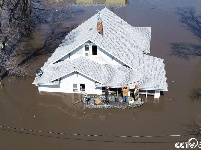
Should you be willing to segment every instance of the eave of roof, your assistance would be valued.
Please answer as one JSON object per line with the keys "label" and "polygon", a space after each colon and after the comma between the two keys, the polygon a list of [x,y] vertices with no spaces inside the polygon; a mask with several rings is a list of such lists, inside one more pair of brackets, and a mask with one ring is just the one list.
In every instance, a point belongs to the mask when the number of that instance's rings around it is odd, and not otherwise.
{"label": "eave of roof", "polygon": [[44,74],[40,77],[36,77],[34,83],[37,84],[45,83],[49,83],[70,74],[74,72],[79,72],[77,73],[81,74],[86,77],[99,83],[98,86],[107,85],[115,87],[120,87],[124,85],[124,84],[128,84],[132,86],[136,83],[140,85],[141,88],[150,88],[161,89],[165,92],[167,90],[167,86],[165,74],[164,65],[162,61],[160,62],[156,65],[153,63],[149,63],[149,65],[143,66],[139,66],[139,68],[137,69],[128,68],[124,66],[118,65],[120,66],[114,66],[107,64],[99,64],[93,61],[92,61],[85,57],[81,57],[74,60],[70,60],[68,59],[58,63],[49,65],[43,68],[42,67]]}

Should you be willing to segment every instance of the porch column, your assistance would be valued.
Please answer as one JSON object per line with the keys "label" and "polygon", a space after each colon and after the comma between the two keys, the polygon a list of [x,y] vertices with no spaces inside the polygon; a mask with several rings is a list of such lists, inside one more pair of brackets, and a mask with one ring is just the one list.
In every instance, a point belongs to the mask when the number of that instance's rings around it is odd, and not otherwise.
{"label": "porch column", "polygon": [[118,87],[117,89],[117,98],[118,96]]}

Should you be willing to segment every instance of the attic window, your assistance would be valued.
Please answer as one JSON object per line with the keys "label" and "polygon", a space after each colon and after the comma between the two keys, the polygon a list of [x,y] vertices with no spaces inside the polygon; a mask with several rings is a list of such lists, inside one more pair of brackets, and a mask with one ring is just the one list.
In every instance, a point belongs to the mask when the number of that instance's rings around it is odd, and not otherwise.
{"label": "attic window", "polygon": [[85,51],[89,51],[89,45],[85,45]]}
{"label": "attic window", "polygon": [[92,55],[97,55],[97,46],[96,45],[92,45]]}

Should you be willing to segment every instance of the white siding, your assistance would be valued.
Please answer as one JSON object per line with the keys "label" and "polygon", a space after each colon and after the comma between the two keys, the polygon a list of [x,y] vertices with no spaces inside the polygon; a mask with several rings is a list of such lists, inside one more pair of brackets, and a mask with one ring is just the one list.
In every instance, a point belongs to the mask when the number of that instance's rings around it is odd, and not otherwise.
{"label": "white siding", "polygon": [[[73,73],[66,76],[61,79],[60,84],[59,86],[47,86],[49,85],[43,86],[39,86],[39,91],[54,92],[72,93],[83,93],[83,92],[80,91],[80,84],[85,84],[85,91],[84,93],[91,94],[102,94],[102,89],[98,88],[95,87],[95,82],[82,75],[74,73]],[[73,84],[77,84],[78,92],[74,92],[73,89]]]}
{"label": "white siding", "polygon": [[39,85],[38,84],[38,88],[39,92],[43,91],[48,92],[64,92],[65,94],[65,92],[61,90],[59,86],[47,85],[41,85],[43,86]]}
{"label": "white siding", "polygon": [[83,45],[82,45],[77,48],[72,52],[62,58],[61,59],[61,60],[70,59],[75,59],[81,56],[83,56],[84,50]]}
{"label": "white siding", "polygon": [[[119,65],[123,65],[123,63],[122,63],[114,58],[114,57],[111,56],[103,50],[101,48],[97,47],[97,55],[92,55],[92,44],[89,44],[89,51],[85,51],[85,44],[81,46],[75,50],[75,51],[70,54],[70,58],[69,55],[66,56],[62,58],[62,60],[67,59],[76,59],[80,57],[80,56],[84,56],[98,63],[103,64]],[[85,56],[85,53],[88,53],[88,56]]]}

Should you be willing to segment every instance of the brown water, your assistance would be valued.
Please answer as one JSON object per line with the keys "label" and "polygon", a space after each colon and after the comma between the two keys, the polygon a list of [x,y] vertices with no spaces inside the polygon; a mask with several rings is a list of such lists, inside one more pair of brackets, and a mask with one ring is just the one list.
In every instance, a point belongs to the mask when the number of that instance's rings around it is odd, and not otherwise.
{"label": "brown water", "polygon": [[[151,51],[150,55],[159,57],[164,59],[167,74],[168,90],[158,101],[153,99],[153,97],[148,97],[144,105],[135,109],[123,109],[119,110],[107,109],[85,109],[79,104],[72,106],[72,103],[79,100],[79,96],[73,95],[54,93],[39,93],[36,87],[32,83],[34,79],[34,73],[32,73],[33,77],[27,78],[15,78],[9,77],[4,80],[4,87],[0,92],[0,125],[29,129],[33,129],[39,131],[63,132],[71,134],[77,133],[84,134],[92,134],[105,135],[101,137],[95,137],[51,134],[51,133],[27,131],[21,131],[14,129],[0,130],[0,148],[3,150],[36,150],[75,149],[116,149],[137,149],[142,150],[146,149],[153,150],[161,149],[168,150],[175,149],[174,144],[179,141],[185,141],[194,136],[180,137],[162,137],[120,138],[114,136],[121,135],[160,135],[185,134],[188,125],[194,120],[201,123],[200,101],[193,101],[190,99],[191,89],[201,87],[201,62],[200,57],[195,54],[193,48],[186,47],[191,52],[191,56],[187,59],[178,57],[171,47],[171,43],[176,43],[181,46],[188,44],[200,45],[199,39],[201,35],[193,35],[194,30],[188,30],[180,21],[181,15],[176,14],[177,7],[184,8],[190,6],[196,10],[195,17],[201,16],[200,8],[201,2],[194,0],[189,1],[185,0],[176,2],[171,0],[163,2],[156,0],[152,1],[130,0],[128,5],[121,7],[116,6],[111,8],[117,15],[121,17],[133,26],[148,26],[152,27]],[[56,31],[65,29],[73,25],[78,24],[90,17],[105,6],[93,5],[82,6],[68,5],[65,3],[54,3],[49,6],[56,9],[80,10],[83,12],[76,15],[72,15],[70,20],[65,20],[61,21]],[[41,24],[36,27],[31,39],[26,41],[36,46],[40,46],[39,37],[42,39],[47,36],[50,29],[50,24]],[[27,63],[32,72],[37,68],[42,66],[50,54],[39,56]],[[179,52],[186,56],[184,51]]]}

